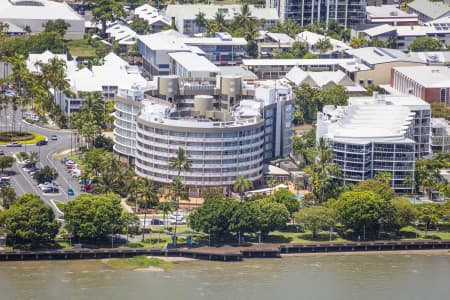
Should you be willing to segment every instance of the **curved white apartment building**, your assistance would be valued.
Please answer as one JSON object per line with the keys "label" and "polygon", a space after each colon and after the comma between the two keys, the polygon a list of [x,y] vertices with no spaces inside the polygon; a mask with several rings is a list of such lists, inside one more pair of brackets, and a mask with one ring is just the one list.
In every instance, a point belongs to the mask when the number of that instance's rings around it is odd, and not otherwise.
{"label": "curved white apartment building", "polygon": [[138,175],[145,176],[156,182],[164,184],[170,183],[177,175],[177,171],[169,167],[169,159],[176,156],[176,152],[180,147],[184,149],[192,164],[192,169],[188,172],[182,172],[181,177],[184,183],[190,186],[230,186],[234,184],[238,176],[243,176],[252,181],[261,180],[263,169],[264,120],[258,115],[250,115],[242,118],[238,117],[225,121],[211,121],[186,115],[181,117],[179,113],[173,110],[169,103],[160,103],[149,101],[143,101],[142,113],[137,117],[135,167]]}

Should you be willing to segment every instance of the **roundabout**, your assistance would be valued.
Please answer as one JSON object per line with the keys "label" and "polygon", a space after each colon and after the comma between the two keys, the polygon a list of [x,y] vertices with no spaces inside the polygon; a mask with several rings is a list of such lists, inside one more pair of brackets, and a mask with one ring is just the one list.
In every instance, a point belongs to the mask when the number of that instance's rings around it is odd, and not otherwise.
{"label": "roundabout", "polygon": [[39,141],[44,140],[46,140],[46,137],[42,135],[37,133],[29,132],[21,131],[23,132],[15,131],[0,131],[0,145],[4,145],[8,144],[12,142],[18,142],[22,144],[35,144]]}

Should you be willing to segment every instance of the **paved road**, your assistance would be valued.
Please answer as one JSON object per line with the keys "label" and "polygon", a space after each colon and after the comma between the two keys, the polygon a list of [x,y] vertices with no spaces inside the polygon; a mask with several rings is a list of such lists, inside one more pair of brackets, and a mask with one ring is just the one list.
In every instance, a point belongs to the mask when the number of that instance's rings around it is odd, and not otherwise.
{"label": "paved road", "polygon": [[[5,146],[0,146],[5,151],[5,155],[12,155],[16,153],[24,151],[29,152],[35,151],[39,153],[41,166],[49,166],[56,169],[58,173],[58,177],[56,181],[59,187],[59,193],[53,194],[44,194],[37,186],[37,184],[16,162],[12,169],[15,173],[11,178],[11,184],[15,189],[17,194],[21,195],[25,193],[31,193],[39,195],[46,203],[53,207],[50,202],[51,199],[66,202],[73,199],[80,194],[80,186],[77,181],[71,177],[66,170],[64,165],[59,162],[54,160],[54,153],[71,147],[71,137],[74,138],[74,136],[70,130],[55,130],[43,128],[28,124],[22,120],[17,113],[16,128],[20,128],[24,131],[28,131],[41,134],[49,138],[48,145],[43,146],[27,145],[15,148],[9,148]],[[76,196],[67,196],[67,190],[70,186],[74,191]],[[54,134],[58,137],[57,141],[50,140],[50,136]],[[12,121],[11,114],[8,112],[7,125]],[[1,124],[5,124],[4,119]]]}

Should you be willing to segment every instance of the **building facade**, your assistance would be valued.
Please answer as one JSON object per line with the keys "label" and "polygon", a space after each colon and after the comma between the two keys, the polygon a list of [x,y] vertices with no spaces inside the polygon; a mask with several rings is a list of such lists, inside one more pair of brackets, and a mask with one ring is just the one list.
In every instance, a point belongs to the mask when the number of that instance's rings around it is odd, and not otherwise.
{"label": "building facade", "polygon": [[422,66],[420,67],[396,67],[391,70],[391,87],[400,92],[400,93],[413,95],[422,99],[429,103],[438,102],[450,105],[450,68],[443,66]]}
{"label": "building facade", "polygon": [[148,177],[161,185],[170,183],[178,172],[169,168],[169,158],[175,156],[178,149],[183,148],[192,163],[192,170],[181,174],[183,182],[189,186],[191,195],[198,195],[204,187],[223,187],[225,191],[229,190],[239,176],[243,176],[256,183],[261,183],[263,171],[263,162],[279,157],[288,155],[292,149],[293,118],[292,91],[289,85],[258,84],[248,85],[239,77],[221,77],[217,79],[216,85],[195,83],[174,75],[158,77],[158,88],[145,94],[141,91],[120,91],[116,101],[116,117],[114,134],[115,152],[122,160],[135,165],[137,174]]}
{"label": "building facade", "polygon": [[266,7],[276,8],[280,16],[280,20],[283,21],[290,19],[297,21],[301,26],[321,22],[327,23],[331,20],[336,20],[340,24],[346,28],[357,24],[364,23],[366,18],[365,14],[366,6],[366,0],[314,0],[310,1],[300,0],[266,0]]}
{"label": "building facade", "polygon": [[338,179],[342,180],[344,184],[349,183],[354,183],[374,177],[379,172],[389,172],[392,178],[391,183],[392,188],[400,193],[410,193],[414,191],[415,160],[430,153],[430,105],[414,96],[397,97],[380,95],[375,94],[373,98],[365,97],[351,98],[347,107],[325,107],[322,112],[318,114],[317,129],[317,139],[324,138],[334,154],[334,161],[342,170],[342,174]]}

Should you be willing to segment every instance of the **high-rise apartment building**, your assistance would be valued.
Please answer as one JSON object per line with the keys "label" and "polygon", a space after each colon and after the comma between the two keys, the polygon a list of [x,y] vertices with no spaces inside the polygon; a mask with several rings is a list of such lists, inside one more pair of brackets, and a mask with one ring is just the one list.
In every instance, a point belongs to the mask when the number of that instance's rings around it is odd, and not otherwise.
{"label": "high-rise apartment building", "polygon": [[289,18],[298,22],[301,26],[321,22],[327,23],[331,20],[336,20],[340,24],[346,28],[356,24],[364,23],[366,17],[365,13],[367,2],[366,0],[266,0],[266,7],[276,8],[280,16],[280,20],[283,21]]}

